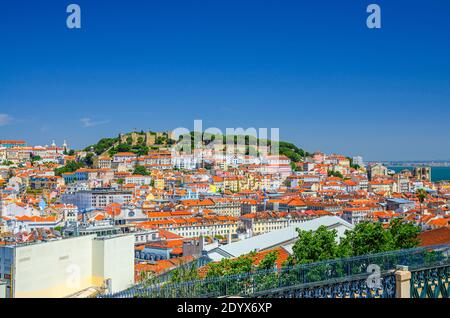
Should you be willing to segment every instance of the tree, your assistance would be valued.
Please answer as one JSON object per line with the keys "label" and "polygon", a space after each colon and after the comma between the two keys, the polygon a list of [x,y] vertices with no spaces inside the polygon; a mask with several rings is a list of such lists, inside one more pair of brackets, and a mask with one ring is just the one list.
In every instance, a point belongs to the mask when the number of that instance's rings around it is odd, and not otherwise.
{"label": "tree", "polygon": [[297,166],[295,162],[291,161],[290,165],[292,170],[293,171],[297,171]]}
{"label": "tree", "polygon": [[325,226],[320,226],[315,232],[311,231],[305,231],[297,228],[298,238],[293,247],[293,254],[290,261],[291,264],[302,264],[316,262],[318,261],[335,259],[340,257],[339,252],[339,247],[337,241],[337,230],[330,230]]}
{"label": "tree", "polygon": [[119,144],[114,150],[118,152],[130,152],[131,150],[131,146],[128,144]]}
{"label": "tree", "polygon": [[178,283],[182,282],[191,281],[198,279],[198,269],[194,261],[190,265],[184,263],[184,264],[180,262],[179,267],[173,270],[170,274],[170,280],[169,278],[170,283]]}
{"label": "tree", "polygon": [[138,166],[135,167],[133,174],[142,175],[148,175],[150,174],[148,170],[143,166],[138,165]]}
{"label": "tree", "polygon": [[395,249],[407,249],[417,247],[419,244],[419,240],[418,236],[420,233],[420,229],[413,224],[404,222],[400,219],[393,219],[390,224],[389,230],[392,236]]}
{"label": "tree", "polygon": [[[99,140],[97,144],[89,146],[84,149],[84,151],[90,151],[93,147],[95,154],[99,155],[106,151],[107,149],[111,148],[114,144],[118,142],[120,140],[117,138],[104,138]],[[72,149],[69,153],[71,156],[75,153]]]}
{"label": "tree", "polygon": [[341,172],[332,170],[328,170],[327,173],[329,177],[333,177],[331,176],[337,177],[343,179],[344,177]]}
{"label": "tree", "polygon": [[207,278],[213,277],[217,277],[227,275],[233,275],[246,273],[251,272],[253,268],[253,264],[255,253],[249,253],[249,254],[241,256],[237,258],[233,259],[222,259],[220,262],[207,264],[208,270],[206,276]]}
{"label": "tree", "polygon": [[423,214],[423,203],[424,203],[426,198],[428,197],[428,193],[423,189],[418,189],[416,192],[416,196],[418,199],[420,203],[420,213]]}
{"label": "tree", "polygon": [[160,145],[164,144],[165,140],[166,139],[162,136],[158,136],[155,141],[156,146],[157,145]]}
{"label": "tree", "polygon": [[156,275],[151,271],[143,271],[139,273],[139,280],[140,284],[144,287],[149,287],[153,286],[159,282],[159,281]]}
{"label": "tree", "polygon": [[418,236],[420,232],[419,228],[412,224],[403,222],[401,219],[394,219],[386,230],[381,223],[364,222],[357,224],[353,230],[347,230],[344,237],[337,244],[337,234],[336,230],[330,230],[324,226],[319,227],[316,232],[298,230],[299,234],[298,241],[294,244],[292,256],[285,265],[290,265],[315,262],[340,258],[370,254],[374,254],[388,251],[413,248],[418,246],[419,242]]}
{"label": "tree", "polygon": [[90,152],[89,153],[88,152],[83,160],[84,164],[89,167],[92,167],[94,162],[93,160],[94,154]]}
{"label": "tree", "polygon": [[346,230],[345,236],[341,241],[342,246],[341,248],[341,252],[351,250],[352,257],[353,256],[378,253],[393,250],[395,249],[394,241],[390,232],[384,229],[381,223],[362,222],[356,225],[352,231]]}
{"label": "tree", "polygon": [[139,156],[147,155],[149,151],[149,147],[148,147],[144,145],[140,144],[135,146],[130,150],[135,153]]}
{"label": "tree", "polygon": [[31,162],[34,163],[34,162],[42,160],[41,156],[37,155],[36,156],[32,156],[31,158]]}
{"label": "tree", "polygon": [[273,251],[269,253],[265,255],[265,256],[260,262],[257,267],[257,269],[261,270],[268,269],[272,269],[276,266],[276,262],[279,254],[278,251]]}
{"label": "tree", "polygon": [[294,162],[300,162],[304,158],[306,154],[304,150],[299,148],[293,144],[291,143],[281,141],[281,142],[278,143],[279,151],[280,155],[284,155]]}
{"label": "tree", "polygon": [[69,161],[66,165],[60,168],[55,169],[55,175],[60,176],[64,173],[70,173],[75,171],[83,167],[84,166],[83,163],[73,161]]}

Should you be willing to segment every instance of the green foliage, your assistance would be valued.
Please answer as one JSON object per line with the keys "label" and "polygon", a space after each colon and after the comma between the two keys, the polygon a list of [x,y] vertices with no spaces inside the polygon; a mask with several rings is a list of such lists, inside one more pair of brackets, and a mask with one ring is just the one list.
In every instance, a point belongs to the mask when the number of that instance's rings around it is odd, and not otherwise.
{"label": "green foliage", "polygon": [[108,151],[109,155],[111,156],[119,152],[130,152],[131,150],[131,146],[129,144],[125,143],[121,143],[116,146],[112,148]]}
{"label": "green foliage", "polygon": [[278,251],[274,251],[265,255],[265,256],[260,262],[257,267],[258,270],[265,269],[271,269],[275,268],[276,264],[276,260],[277,260],[279,255]]}
{"label": "green foliage", "polygon": [[267,270],[275,268],[278,255],[278,251],[274,251],[269,253],[261,260],[257,266],[254,266],[253,264],[255,260],[256,252],[252,252],[246,255],[241,256],[237,258],[231,259],[223,259],[219,262],[215,263],[211,263],[207,265],[208,268],[206,276],[207,278],[241,274],[252,272],[255,270]]}
{"label": "green foliage", "polygon": [[42,194],[43,190],[41,189],[33,189],[29,187],[27,187],[26,192],[28,194],[34,195],[41,194]]}
{"label": "green foliage", "polygon": [[292,162],[290,163],[292,171],[297,171],[298,170],[295,162]]}
{"label": "green foliage", "polygon": [[285,265],[301,264],[369,254],[373,254],[390,251],[417,247],[419,243],[418,236],[420,232],[419,228],[412,224],[403,222],[401,219],[394,219],[386,230],[381,223],[364,222],[357,224],[353,230],[347,230],[344,237],[338,243],[336,230],[330,230],[323,226],[319,227],[315,232],[298,230],[299,234],[299,238],[294,245],[293,250],[293,254],[288,260]]}
{"label": "green foliage", "polygon": [[89,167],[92,167],[94,162],[93,160],[94,156],[94,155],[95,154],[90,152],[86,154],[85,159],[84,157],[82,161],[83,163],[83,164]]}
{"label": "green foliage", "polygon": [[141,271],[139,275],[139,281],[142,287],[148,287],[153,286],[159,282],[159,280],[157,276],[151,271]]}
{"label": "green foliage", "polygon": [[328,170],[327,173],[329,177],[337,177],[343,179],[344,179],[344,176],[338,171]]}
{"label": "green foliage", "polygon": [[140,165],[136,166],[133,172],[133,174],[144,175],[148,175],[151,173],[143,166],[138,166]]}
{"label": "green foliage", "polygon": [[293,247],[292,261],[296,264],[301,264],[333,259],[340,257],[339,253],[339,249],[337,241],[337,230],[328,230],[326,226],[321,226],[314,232],[297,229],[299,237]]}
{"label": "green foliage", "polygon": [[353,158],[349,157],[346,158],[348,159],[350,163],[350,167],[355,169],[358,170],[361,168],[359,165],[353,163]]}
{"label": "green foliage", "polygon": [[231,275],[242,274],[246,273],[251,272],[253,267],[254,253],[249,253],[251,254],[241,256],[237,258],[233,259],[222,259],[220,262],[208,264],[208,270],[206,276],[207,278],[213,277],[217,277],[227,275]]}
{"label": "green foliage", "polygon": [[37,156],[31,156],[31,160],[32,162],[39,161],[42,159],[39,155],[35,155]]}
{"label": "green foliage", "polygon": [[163,136],[158,136],[155,140],[155,144],[160,145],[164,144],[165,143],[167,139]]}
{"label": "green foliage", "polygon": [[111,156],[117,153],[122,152],[130,152],[134,153],[139,156],[147,155],[149,151],[149,149],[145,144],[145,143],[133,145],[126,143],[121,143],[114,147],[109,150],[109,155]]}
{"label": "green foliage", "polygon": [[[63,153],[64,155],[71,156],[75,155],[75,150],[72,149],[68,151],[66,150],[64,150]],[[87,150],[85,151],[90,151],[90,149],[87,149],[91,147],[93,146],[90,146],[90,147],[86,148]]]}
{"label": "green foliage", "polygon": [[279,152],[279,154],[288,157],[291,161],[296,162],[300,162],[304,159],[303,158],[309,155],[309,153],[304,151],[303,149],[299,148],[293,144],[287,142],[281,141],[277,144],[273,144],[273,146],[278,146]]}
{"label": "green foliage", "polygon": [[383,228],[382,224],[378,222],[374,223],[370,222],[363,222],[356,225],[353,231],[346,231],[345,238],[342,239],[341,244],[352,250],[352,256],[378,253],[396,249],[390,231]]}
{"label": "green foliage", "polygon": [[418,199],[420,203],[420,212],[423,213],[423,203],[424,203],[426,198],[428,197],[428,193],[423,189],[418,189],[416,192],[416,196]]}
{"label": "green foliage", "polygon": [[131,151],[139,156],[143,156],[148,154],[149,150],[149,147],[146,146],[141,144],[142,145],[137,145],[132,147]]}
{"label": "green foliage", "polygon": [[183,264],[171,272],[169,282],[172,283],[177,283],[195,280],[199,278],[198,273],[198,269],[195,263],[194,262],[189,265],[187,265]]}
{"label": "green foliage", "polygon": [[[100,140],[99,140],[97,144],[92,145],[85,148],[84,151],[91,151],[91,148],[93,148],[94,152],[98,155],[102,154],[104,152],[110,148],[116,143],[120,140],[117,138],[104,138]],[[75,153],[71,154],[70,153],[69,151],[69,155],[72,155]]]}
{"label": "green foliage", "polygon": [[55,175],[60,176],[64,173],[70,173],[75,171],[85,166],[84,165],[84,164],[80,162],[73,161],[69,161],[66,165],[60,168],[56,168],[55,171],[54,169]]}
{"label": "green foliage", "polygon": [[420,244],[418,236],[420,233],[420,228],[410,223],[405,223],[400,219],[395,219],[391,222],[389,230],[392,236],[396,249],[407,249],[416,247]]}

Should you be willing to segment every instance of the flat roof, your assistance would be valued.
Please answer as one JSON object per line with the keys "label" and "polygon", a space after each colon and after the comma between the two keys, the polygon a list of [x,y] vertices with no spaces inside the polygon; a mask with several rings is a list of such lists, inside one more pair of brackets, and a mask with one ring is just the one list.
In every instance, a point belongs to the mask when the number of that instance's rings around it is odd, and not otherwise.
{"label": "flat roof", "polygon": [[401,204],[406,203],[414,203],[413,201],[400,198],[388,198],[387,201]]}

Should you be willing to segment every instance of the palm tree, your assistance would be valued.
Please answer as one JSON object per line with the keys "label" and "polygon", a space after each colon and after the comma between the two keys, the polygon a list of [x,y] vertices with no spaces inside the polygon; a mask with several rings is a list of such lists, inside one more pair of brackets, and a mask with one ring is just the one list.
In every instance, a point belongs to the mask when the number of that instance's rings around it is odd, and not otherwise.
{"label": "palm tree", "polygon": [[420,203],[420,212],[422,216],[423,214],[423,204],[428,195],[428,193],[423,189],[418,189],[416,192],[416,196],[418,199]]}

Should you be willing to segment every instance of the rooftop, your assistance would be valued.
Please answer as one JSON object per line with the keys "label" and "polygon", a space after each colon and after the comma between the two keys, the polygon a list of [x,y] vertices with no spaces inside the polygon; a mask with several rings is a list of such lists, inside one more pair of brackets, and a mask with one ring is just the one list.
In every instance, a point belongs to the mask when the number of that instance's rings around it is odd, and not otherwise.
{"label": "rooftop", "polygon": [[208,256],[215,261],[217,261],[223,258],[231,258],[250,253],[255,250],[262,251],[290,242],[298,237],[297,229],[300,229],[308,231],[314,231],[318,228],[323,225],[330,228],[333,227],[340,226],[346,229],[352,229],[353,225],[336,216],[326,216],[307,221],[301,224],[270,232],[222,246],[212,250]]}

